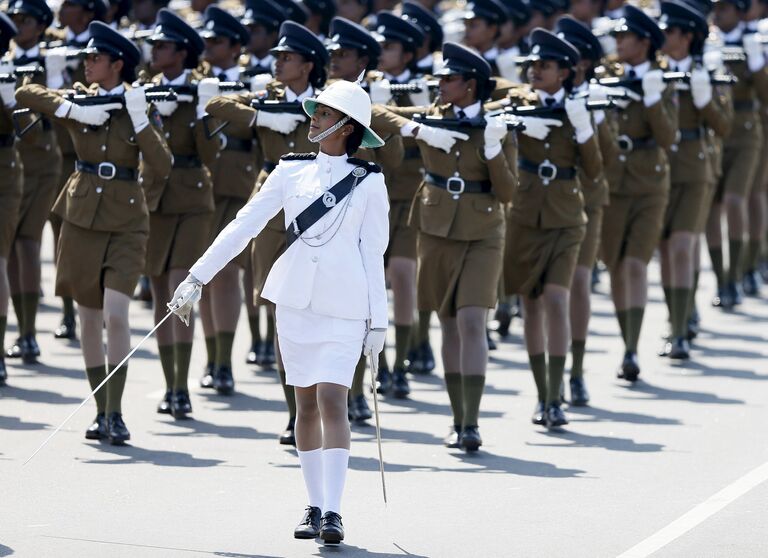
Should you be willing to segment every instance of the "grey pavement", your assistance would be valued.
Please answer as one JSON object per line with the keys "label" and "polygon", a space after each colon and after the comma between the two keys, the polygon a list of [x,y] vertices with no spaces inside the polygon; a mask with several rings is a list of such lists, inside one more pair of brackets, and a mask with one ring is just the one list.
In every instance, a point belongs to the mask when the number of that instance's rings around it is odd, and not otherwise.
{"label": "grey pavement", "polygon": [[[689,364],[675,365],[654,355],[665,330],[665,311],[655,263],[640,352],[643,381],[631,388],[614,378],[622,352],[605,277],[593,299],[594,313],[586,363],[592,406],[569,411],[571,423],[563,433],[550,433],[529,423],[536,393],[522,342],[520,321],[492,355],[481,416],[482,450],[473,457],[441,445],[452,419],[438,364],[437,375],[413,378],[411,400],[381,402],[389,505],[382,505],[374,427],[354,427],[348,486],[342,503],[347,544],[335,549],[291,538],[306,501],[296,453],[276,443],[287,419],[277,374],[243,364],[249,338],[244,312],[234,344],[236,395],[226,399],[196,387],[205,358],[199,322],[190,379],[195,420],[178,422],[154,411],[164,387],[154,338],[131,360],[123,414],[132,434],[131,446],[120,448],[86,441],[82,435],[94,412],[90,401],[33,461],[22,468],[22,462],[88,393],[78,344],[56,341],[51,334],[59,318],[48,239],[44,248],[44,299],[38,326],[43,364],[27,367],[9,361],[9,385],[0,390],[0,556],[39,557],[201,557],[400,556],[423,557],[617,557],[768,461],[768,439],[765,428],[768,391],[768,302],[749,298],[736,312],[724,313],[707,304],[714,288],[711,273],[703,273],[699,299],[703,328]],[[768,557],[768,484],[758,484],[653,554],[659,557]],[[131,311],[134,343],[152,328],[151,310],[134,302]],[[434,348],[441,346],[436,319],[431,332]],[[10,343],[16,334],[12,327],[5,340]]]}

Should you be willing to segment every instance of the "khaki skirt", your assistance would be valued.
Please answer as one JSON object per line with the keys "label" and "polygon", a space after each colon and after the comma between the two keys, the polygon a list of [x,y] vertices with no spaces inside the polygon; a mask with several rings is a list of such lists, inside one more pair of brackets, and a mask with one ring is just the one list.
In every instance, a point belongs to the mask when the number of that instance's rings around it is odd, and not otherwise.
{"label": "khaki skirt", "polygon": [[57,269],[55,295],[70,297],[85,307],[99,309],[103,307],[104,289],[109,288],[131,297],[145,265],[145,253],[147,241],[147,232],[109,232],[84,229],[64,220],[57,250],[56,267]]}
{"label": "khaki skirt", "polygon": [[600,240],[603,217],[603,206],[592,208],[586,207],[585,210],[588,220],[586,227],[585,235],[580,246],[576,265],[591,268],[595,265],[600,244]]}
{"label": "khaki skirt", "polygon": [[492,308],[496,305],[498,290],[498,283],[502,268],[502,260],[504,248],[504,240],[502,236],[472,241],[462,241],[447,239],[419,232],[417,241],[418,259],[417,282],[418,311],[437,311],[440,317],[455,317],[458,309],[469,306]]}
{"label": "khaki skirt", "polygon": [[34,162],[28,162],[25,168],[23,193],[16,233],[18,237],[32,239],[40,243],[44,226],[51,212],[54,202],[59,191],[58,187],[60,172],[60,168],[58,163],[52,168],[44,167],[29,173],[29,168]]}
{"label": "khaki skirt", "polygon": [[508,240],[505,249],[504,266],[505,288],[507,295],[518,294],[534,298],[542,295],[545,284],[553,284],[570,288],[581,243],[585,235],[587,225],[554,229],[543,229],[522,225],[509,219],[508,224]]}
{"label": "khaki skirt", "polygon": [[391,200],[390,205],[389,221],[390,225],[389,234],[389,243],[385,259],[386,260],[392,257],[401,257],[415,260],[417,256],[417,232],[415,228],[409,225],[409,215],[411,207],[411,201]]}
{"label": "khaki skirt", "polygon": [[213,212],[186,214],[167,215],[155,212],[150,214],[150,230],[147,248],[147,258],[145,274],[151,277],[162,275],[173,269],[189,270],[209,246],[211,221],[213,217]]}
{"label": "khaki skirt", "polygon": [[666,193],[643,196],[629,196],[611,195],[610,204],[604,211],[601,239],[601,258],[609,269],[616,268],[624,257],[633,257],[648,264],[661,238],[663,223],[668,197]]}
{"label": "khaki skirt", "polygon": [[0,171],[3,177],[0,183],[0,257],[8,259],[15,238],[22,195],[22,179],[19,161],[14,151],[8,149],[0,151]]}
{"label": "khaki skirt", "polygon": [[760,149],[761,145],[744,144],[732,147],[726,146],[723,151],[722,167],[723,171],[716,195],[717,201],[722,201],[724,193],[731,193],[744,197],[748,196],[754,184],[759,162],[762,155]]}
{"label": "khaki skirt", "polygon": [[702,232],[702,228],[710,209],[711,201],[711,185],[707,182],[690,182],[686,183],[673,183],[670,188],[669,199],[665,214],[662,238],[667,240],[674,232],[686,232],[695,233]]}

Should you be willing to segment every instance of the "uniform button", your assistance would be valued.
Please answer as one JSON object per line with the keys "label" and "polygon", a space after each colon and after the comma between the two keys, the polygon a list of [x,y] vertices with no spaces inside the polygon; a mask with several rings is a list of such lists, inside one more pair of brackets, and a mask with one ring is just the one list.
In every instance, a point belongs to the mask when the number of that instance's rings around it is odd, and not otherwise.
{"label": "uniform button", "polygon": [[135,203],[135,199],[134,198],[130,198],[129,201],[130,204],[134,204]]}
{"label": "uniform button", "polygon": [[753,123],[750,121],[749,121],[745,123],[745,127],[747,130],[751,130],[753,126]]}
{"label": "uniform button", "polygon": [[46,143],[45,148],[46,151],[50,151],[51,149],[51,145]]}
{"label": "uniform button", "polygon": [[88,131],[86,127],[84,127],[82,131],[83,133],[87,133],[87,131]]}
{"label": "uniform button", "polygon": [[218,159],[220,158],[221,154],[222,153],[216,153],[215,158]]}
{"label": "uniform button", "polygon": [[622,118],[625,121],[629,120],[628,119],[628,115],[624,114],[623,113]]}
{"label": "uniform button", "polygon": [[455,155],[458,157],[460,156],[460,152],[458,151],[454,153],[456,154]]}
{"label": "uniform button", "polygon": [[331,173],[331,168],[329,167],[327,168],[326,169],[326,173]]}
{"label": "uniform button", "polygon": [[106,146],[104,145],[101,146],[101,151],[104,152],[106,151]]}
{"label": "uniform button", "polygon": [[103,188],[100,186],[96,188],[96,192],[100,194],[101,192],[102,194]]}
{"label": "uniform button", "polygon": [[700,160],[702,160],[706,157],[705,156],[703,152],[699,152],[698,156]]}
{"label": "uniform button", "polygon": [[253,170],[253,166],[251,165],[247,165],[246,167],[246,171],[249,172],[251,172]]}
{"label": "uniform button", "polygon": [[134,142],[135,140],[136,139],[132,136],[129,137],[129,142]]}
{"label": "uniform button", "polygon": [[318,256],[313,256],[312,259],[313,262],[316,263],[317,263],[319,259]]}
{"label": "uniform button", "polygon": [[195,121],[191,121],[190,123],[189,121],[189,126],[190,128],[194,127],[195,123]]}
{"label": "uniform button", "polygon": [[545,143],[544,145],[545,149],[549,149],[550,148],[550,144],[549,143]]}
{"label": "uniform button", "polygon": [[455,177],[459,177],[460,175],[458,171],[455,171],[454,174]]}
{"label": "uniform button", "polygon": [[487,213],[489,213],[493,210],[492,209],[491,207],[487,207],[486,210]]}
{"label": "uniform button", "polygon": [[293,148],[295,146],[295,142],[291,141],[288,142],[288,147],[291,148]]}
{"label": "uniform button", "polygon": [[626,162],[626,156],[623,154],[622,154],[618,157],[620,162]]}
{"label": "uniform button", "polygon": [[141,185],[144,181],[144,180],[143,176],[140,176],[138,180],[138,181]]}
{"label": "uniform button", "polygon": [[197,188],[202,188],[203,185],[202,182],[198,182],[197,184]]}
{"label": "uniform button", "polygon": [[578,191],[578,189],[577,188],[573,188],[572,191],[575,195]]}
{"label": "uniform button", "polygon": [[670,146],[670,150],[673,152],[677,152],[678,150],[679,149],[677,144],[674,144]]}
{"label": "uniform button", "polygon": [[170,134],[171,133],[167,132],[166,131],[165,136],[167,139],[170,138]]}
{"label": "uniform button", "polygon": [[662,170],[660,165],[656,165],[655,168],[656,172],[660,172]]}
{"label": "uniform button", "polygon": [[12,161],[10,165],[12,169],[13,168],[17,165],[15,165],[15,161]]}

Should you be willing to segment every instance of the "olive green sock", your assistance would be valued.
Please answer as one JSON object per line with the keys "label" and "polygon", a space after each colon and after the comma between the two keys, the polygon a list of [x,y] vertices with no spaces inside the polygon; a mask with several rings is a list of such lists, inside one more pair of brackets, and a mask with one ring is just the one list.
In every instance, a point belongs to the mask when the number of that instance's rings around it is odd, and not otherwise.
{"label": "olive green sock", "polygon": [[21,293],[21,302],[24,314],[24,329],[20,331],[22,335],[34,335],[36,332],[36,318],[40,296],[38,292]]}
{"label": "olive green sock", "polygon": [[248,321],[253,345],[259,344],[261,342],[260,327],[260,319],[259,314],[257,308],[257,314],[248,317]]}
{"label": "olive green sock", "polygon": [[547,375],[547,403],[560,403],[560,388],[563,380],[566,358],[565,356],[554,356],[550,355],[548,360]]}
{"label": "olive green sock", "polygon": [[16,294],[11,296],[12,306],[13,306],[17,321],[17,328],[20,336],[24,330],[24,312],[22,304],[22,294]]}
{"label": "olive green sock", "polygon": [[[105,387],[107,391],[106,408],[107,415],[114,412],[122,413],[121,402],[127,377],[127,362],[112,376]],[[114,370],[116,365],[109,364],[109,368],[110,372]]]}
{"label": "olive green sock", "polygon": [[404,368],[408,350],[412,326],[410,325],[395,325],[395,355],[394,368]]}
{"label": "olive green sock", "polygon": [[385,348],[379,353],[378,362],[378,368],[381,369],[389,370],[389,368],[386,357],[386,345]]}
{"label": "olive green sock", "polygon": [[620,328],[621,336],[626,346],[627,342],[627,330],[628,310],[617,310],[616,313],[617,320],[619,324]]}
{"label": "olive green sock", "polygon": [[464,413],[463,407],[462,382],[462,375],[458,372],[446,372],[444,376],[445,383],[448,394],[453,417],[454,425],[461,427],[463,423]]}
{"label": "olive green sock", "polygon": [[418,311],[418,333],[417,338],[419,345],[429,341],[429,334],[430,322],[432,311]]}
{"label": "olive green sock", "polygon": [[529,355],[529,359],[530,367],[533,373],[535,383],[537,391],[537,397],[539,402],[546,402],[547,386],[547,372],[546,357],[544,353],[539,353],[541,354]]}
{"label": "olive green sock", "polygon": [[363,394],[365,373],[366,369],[366,357],[362,354],[356,366],[351,387],[351,395],[354,397]]}
{"label": "olive green sock", "polygon": [[205,343],[207,355],[207,363],[212,364],[215,362],[216,356],[216,339],[215,335],[210,337],[205,337]]}
{"label": "olive green sock", "polygon": [[268,312],[267,317],[267,328],[265,341],[269,343],[273,343],[275,335],[275,321],[273,316],[271,312]]}
{"label": "olive green sock", "polygon": [[729,267],[727,276],[729,284],[731,283],[739,281],[741,277],[741,268],[743,245],[743,241],[740,239],[731,239],[729,242]]}
{"label": "olive green sock", "polygon": [[63,309],[63,313],[64,317],[69,318],[74,318],[75,314],[74,305],[74,300],[70,297],[61,297]]}
{"label": "olive green sock", "polygon": [[696,295],[698,289],[700,274],[699,270],[694,271],[693,286],[689,293],[688,310],[687,319],[691,318],[695,309]]}
{"label": "olive green sock", "polygon": [[[92,392],[106,378],[106,367],[103,365],[94,367],[86,368],[86,375]],[[107,395],[107,386],[103,386],[94,396],[98,413],[104,413],[106,409]]]}
{"label": "olive green sock", "polygon": [[637,348],[641,329],[644,315],[644,308],[640,307],[628,309],[627,320],[627,331],[626,350],[632,352],[637,352]]}
{"label": "olive green sock", "polygon": [[278,368],[278,372],[283,390],[285,399],[289,412],[290,418],[296,418],[296,408],[295,391],[294,386],[286,384],[286,377],[285,370],[279,367]]}
{"label": "olive green sock", "polygon": [[166,381],[166,391],[172,390],[174,382],[174,345],[163,345],[158,347],[159,356],[163,373]]}
{"label": "olive green sock", "polygon": [[579,378],[583,376],[583,362],[585,351],[585,340],[577,340],[573,339],[571,344],[572,364],[570,374],[571,377],[575,378]]}
{"label": "olive green sock", "polygon": [[664,295],[665,303],[667,307],[669,318],[671,322],[672,308],[672,296],[671,292],[672,288],[667,286],[663,286],[663,291]]}
{"label": "olive green sock", "polygon": [[718,246],[716,247],[709,247],[708,251],[709,251],[713,271],[715,274],[718,288],[722,288],[724,284],[724,270],[722,248]]}
{"label": "olive green sock", "polygon": [[235,333],[233,332],[218,332],[216,335],[216,353],[215,362],[216,366],[231,366],[231,357],[232,349]]}
{"label": "olive green sock", "polygon": [[671,321],[672,325],[672,335],[675,337],[682,337],[686,335],[687,331],[687,325],[690,294],[691,289],[682,287],[671,289],[672,303]]}
{"label": "olive green sock", "polygon": [[463,415],[462,427],[474,426],[478,426],[479,409],[485,383],[485,375],[461,375],[462,383]]}
{"label": "olive green sock", "polygon": [[173,391],[188,391],[188,383],[189,367],[191,359],[192,349],[192,342],[186,342],[184,343],[175,343],[173,347],[175,364],[175,373],[173,379]]}
{"label": "olive green sock", "polygon": [[747,270],[752,271],[756,270],[758,266],[761,249],[761,241],[758,239],[754,239],[750,238],[747,245],[746,268]]}

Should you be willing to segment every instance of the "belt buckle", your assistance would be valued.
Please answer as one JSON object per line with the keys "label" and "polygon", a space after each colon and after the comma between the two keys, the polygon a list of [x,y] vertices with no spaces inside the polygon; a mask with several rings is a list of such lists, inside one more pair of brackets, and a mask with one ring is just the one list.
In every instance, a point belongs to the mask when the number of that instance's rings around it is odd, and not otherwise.
{"label": "belt buckle", "polygon": [[627,153],[633,151],[633,141],[628,135],[622,135],[617,138],[618,140],[618,144],[619,148],[623,153]]}
{"label": "belt buckle", "polygon": [[553,164],[547,159],[542,162],[538,167],[537,172],[539,178],[543,181],[544,185],[548,185],[550,181],[555,179],[557,176],[557,167]]}
{"label": "belt buckle", "polygon": [[[455,197],[453,198],[458,200],[458,196],[462,194],[465,190],[465,182],[463,178],[455,176],[448,178],[446,182],[446,190]],[[458,189],[452,189],[452,183],[458,184]]]}
{"label": "belt buckle", "polygon": [[[115,178],[117,170],[115,165],[111,163],[107,162],[103,162],[98,164],[97,171],[97,175],[101,178],[107,180],[111,180]],[[106,173],[104,169],[110,172]]]}

